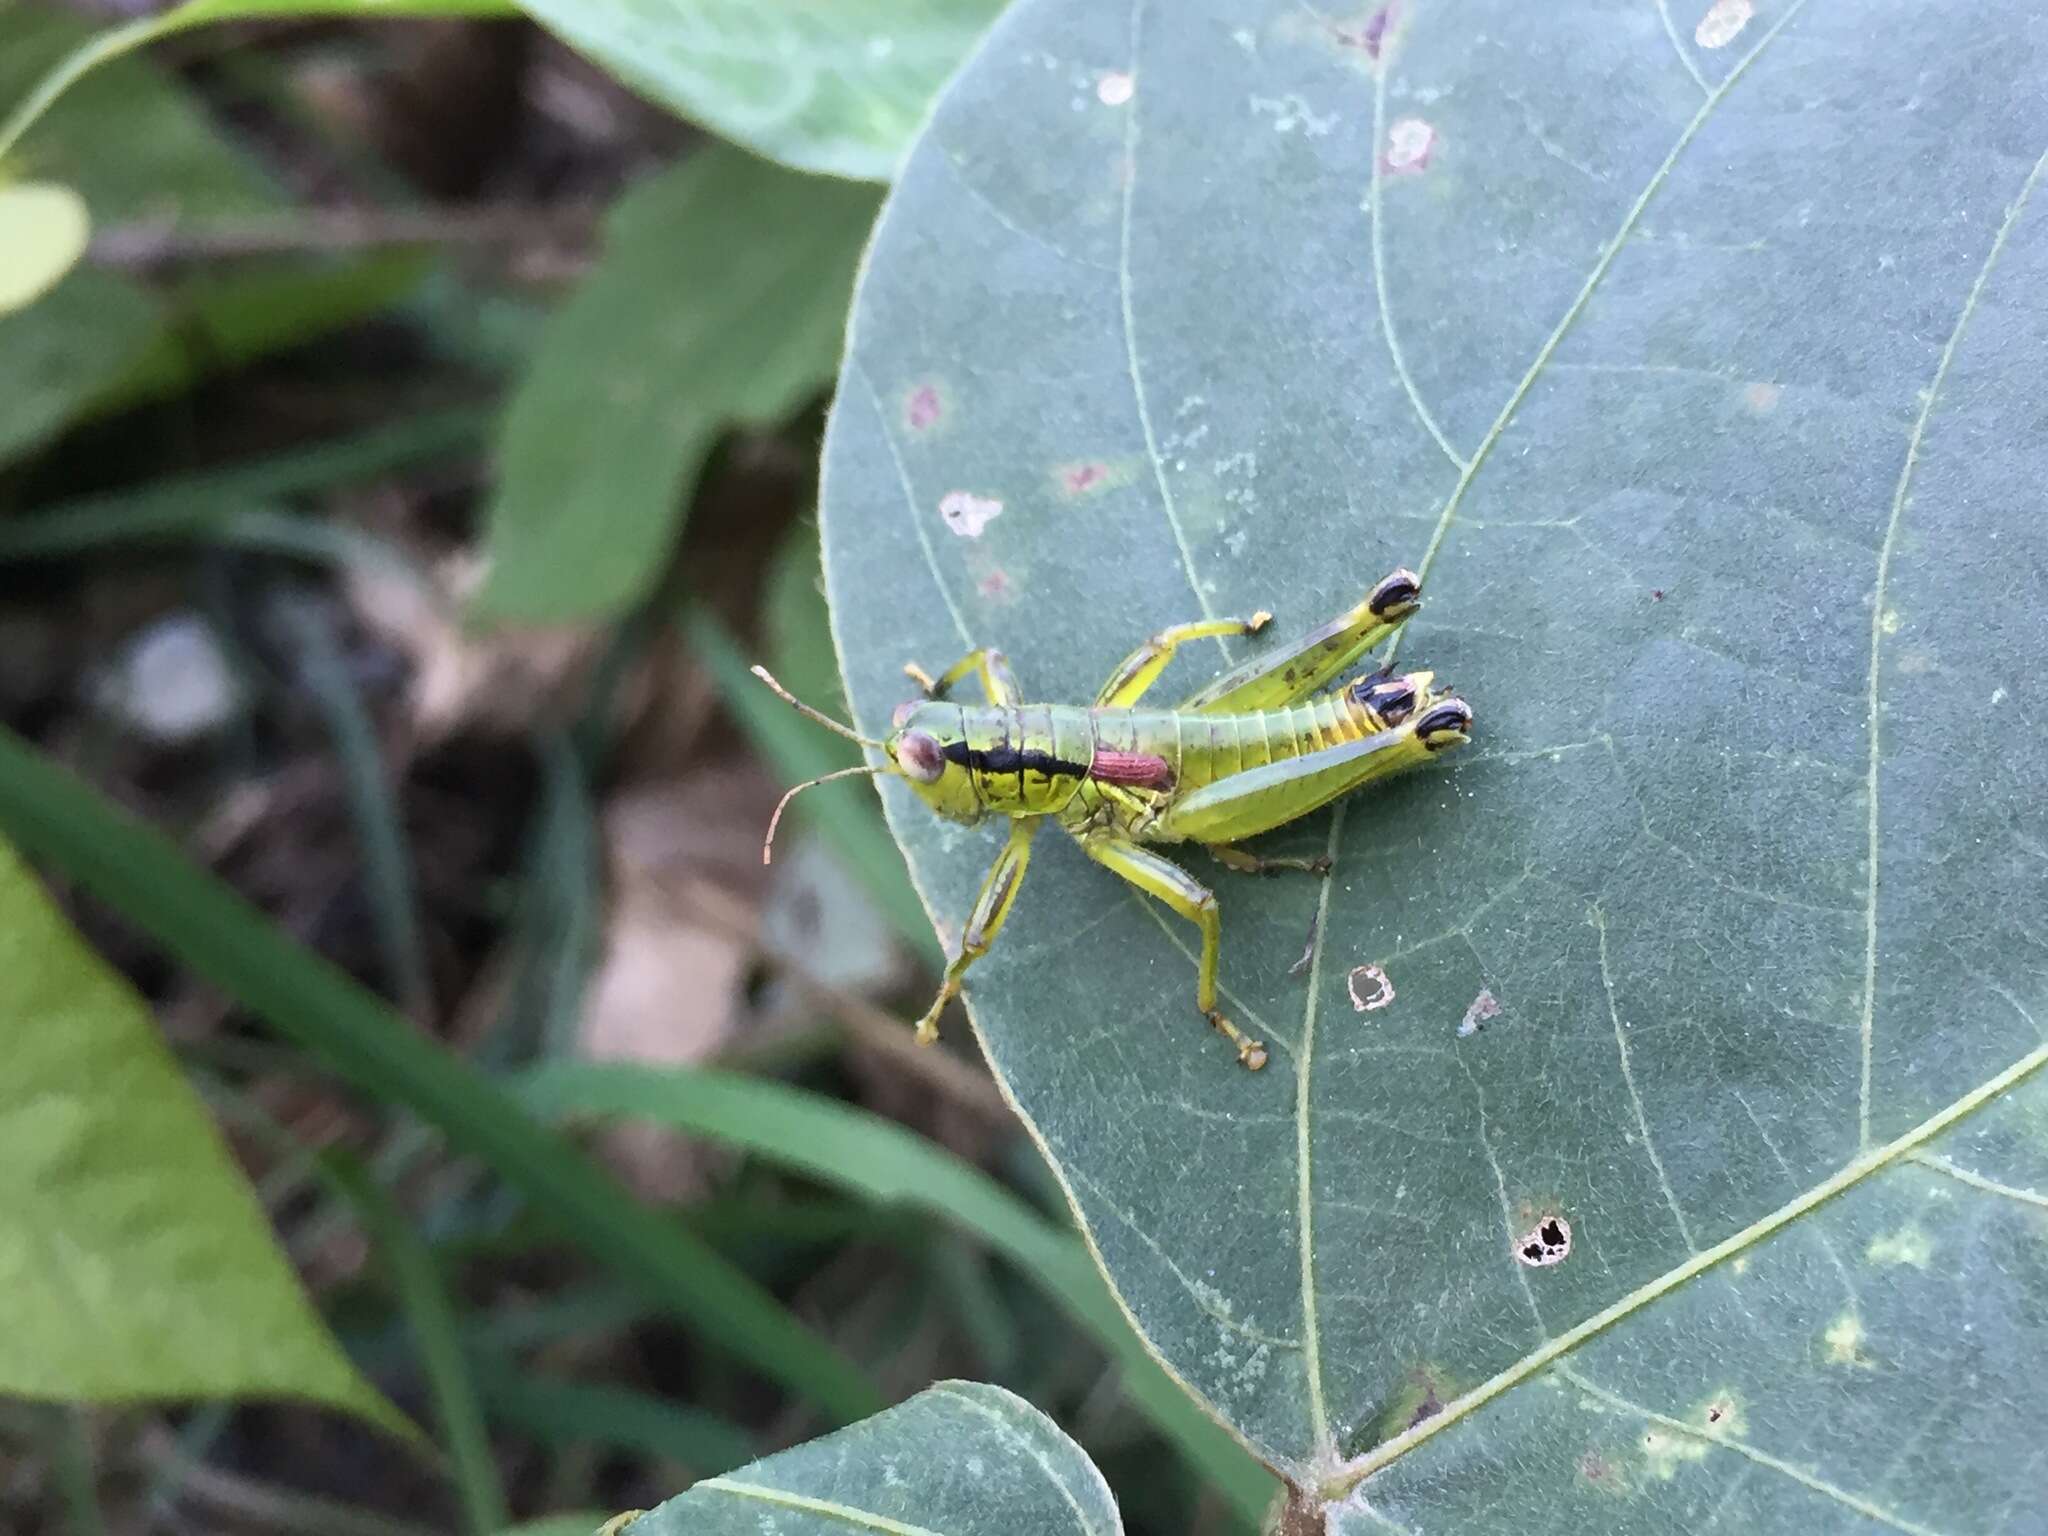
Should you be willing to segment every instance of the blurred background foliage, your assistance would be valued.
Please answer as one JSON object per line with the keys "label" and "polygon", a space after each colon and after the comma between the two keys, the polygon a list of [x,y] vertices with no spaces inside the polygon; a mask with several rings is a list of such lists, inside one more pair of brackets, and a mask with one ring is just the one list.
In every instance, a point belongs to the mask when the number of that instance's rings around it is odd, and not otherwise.
{"label": "blurred background foliage", "polygon": [[0,1528],[13,1533],[575,1531],[951,1377],[1000,1382],[1047,1410],[1103,1466],[1135,1531],[1243,1530],[1269,1485],[1144,1355],[1084,1251],[1048,1174],[957,1026],[938,1052],[908,1043],[940,950],[864,782],[806,796],[771,869],[756,850],[780,786],[851,760],[760,692],[745,669],[759,658],[824,708],[840,708],[811,518],[817,445],[857,263],[887,179],[936,90],[999,9],[994,0],[197,1],[174,8],[0,0],[0,1140]]}

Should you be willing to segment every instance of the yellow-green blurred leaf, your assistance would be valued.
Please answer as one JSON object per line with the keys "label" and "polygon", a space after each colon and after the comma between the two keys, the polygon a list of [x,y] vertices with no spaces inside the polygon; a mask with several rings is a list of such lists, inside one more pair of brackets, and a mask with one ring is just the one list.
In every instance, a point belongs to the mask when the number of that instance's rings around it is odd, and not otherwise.
{"label": "yellow-green blurred leaf", "polygon": [[90,214],[82,198],[72,188],[56,183],[28,182],[0,186],[0,314],[27,307],[61,280],[84,253],[90,237]]}
{"label": "yellow-green blurred leaf", "polygon": [[0,1032],[6,1066],[0,1073],[0,1296],[5,1296],[6,1325],[0,1328],[0,1395],[80,1402],[288,1397],[322,1403],[399,1430],[403,1419],[351,1366],[313,1309],[272,1237],[266,1217],[171,1058],[139,998],[77,937],[12,848],[0,843]]}

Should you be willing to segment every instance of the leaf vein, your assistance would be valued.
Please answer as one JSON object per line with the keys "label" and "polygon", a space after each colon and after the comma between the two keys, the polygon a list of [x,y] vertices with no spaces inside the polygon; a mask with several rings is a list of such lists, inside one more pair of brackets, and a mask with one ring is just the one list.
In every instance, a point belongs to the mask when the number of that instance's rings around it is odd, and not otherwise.
{"label": "leaf vein", "polygon": [[[1585,308],[1646,210],[1691,142],[1751,65],[1804,8],[1805,0],[1795,0],[1786,12],[1706,97],[1630,207],[1614,237],[1606,244],[1580,289],[1482,438],[1449,496],[1417,568],[1426,579],[1472,481],[1565,336]],[[1405,630],[1391,640],[1386,658],[1391,661],[1402,641]]]}
{"label": "leaf vein", "polygon": [[1880,828],[1879,791],[1881,748],[1879,680],[1887,586],[1896,543],[1928,424],[1960,344],[2010,234],[2048,162],[2046,150],[2029,171],[1999,227],[1972,284],[1924,394],[1908,443],[1879,554],[1871,607],[1870,657],[1867,677],[1868,757],[1865,793],[1867,813],[1864,974],[1860,1010],[1859,1147],[1870,1145],[1875,993],[1877,969]]}
{"label": "leaf vein", "polygon": [[1624,1024],[1619,1014],[1609,959],[1607,927],[1602,908],[1597,903],[1590,908],[1590,919],[1597,932],[1599,965],[1604,994],[1614,1031],[1621,1069],[1647,1157],[1655,1172],[1661,1190],[1689,1253],[1698,1251],[1689,1225],[1656,1147],[1647,1120],[1645,1109],[1634,1079]]}
{"label": "leaf vein", "polygon": [[2020,1086],[2048,1063],[2048,1044],[2043,1044],[1890,1143],[1861,1152],[1833,1174],[1780,1207],[1627,1294],[1543,1344],[1417,1426],[1371,1449],[1348,1465],[1324,1490],[1327,1497],[1340,1497],[1363,1480],[1578,1348],[1581,1344],[1723,1262],[1751,1248],[1819,1206],[1904,1157],[1992,1101]]}
{"label": "leaf vein", "polygon": [[1568,1366],[1559,1366],[1558,1374],[1587,1394],[1690,1439],[1732,1451],[1878,1523],[1917,1536],[1939,1536],[1933,1529],[1901,1516],[1867,1498],[1829,1482],[1808,1471],[1740,1439],[1643,1406],[1588,1379]]}
{"label": "leaf vein", "polygon": [[899,481],[912,527],[935,585],[965,647],[972,650],[974,641],[961,611],[941,574],[935,551],[923,522],[905,462],[888,423],[888,416],[871,376],[858,360],[850,358],[848,366],[860,379],[876,415],[877,428],[888,451]]}
{"label": "leaf vein", "polygon": [[[1137,180],[1137,150],[1139,139],[1139,110],[1143,97],[1142,86],[1126,104],[1123,189],[1120,226],[1119,260],[1117,269],[1122,329],[1129,378],[1144,441],[1165,516],[1175,541],[1184,571],[1204,620],[1217,617],[1195,572],[1192,553],[1171,492],[1152,421],[1139,361],[1132,296],[1131,251],[1132,214]],[[1133,0],[1130,27],[1130,76],[1137,79],[1144,0]],[[1234,659],[1223,637],[1214,638],[1228,665]]]}

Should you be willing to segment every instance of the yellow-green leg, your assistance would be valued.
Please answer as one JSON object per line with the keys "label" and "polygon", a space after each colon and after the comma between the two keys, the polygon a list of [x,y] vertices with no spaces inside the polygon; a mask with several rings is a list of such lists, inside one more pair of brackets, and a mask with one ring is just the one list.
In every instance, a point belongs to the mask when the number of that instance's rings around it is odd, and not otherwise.
{"label": "yellow-green leg", "polygon": [[1202,948],[1198,971],[1197,1005],[1210,1024],[1234,1043],[1241,1063],[1249,1070],[1261,1070],[1268,1058],[1264,1044],[1240,1032],[1217,1008],[1217,979],[1220,957],[1220,912],[1214,894],[1174,863],[1138,845],[1119,838],[1098,836],[1081,840],[1089,857],[1159,900],[1202,931]]}
{"label": "yellow-green leg", "polygon": [[948,966],[938,995],[917,1025],[916,1038],[919,1044],[930,1044],[938,1039],[937,1021],[946,1004],[960,992],[966,970],[991,947],[1010,910],[1028,866],[1031,843],[1042,817],[1014,818],[1008,840],[985,879],[962,936],[960,952]]}
{"label": "yellow-green leg", "polygon": [[1021,696],[1014,676],[1002,651],[984,647],[970,652],[934,680],[914,662],[905,665],[904,672],[931,698],[941,698],[955,685],[970,675],[979,675],[985,697],[992,706],[1007,707],[1020,702]]}
{"label": "yellow-green leg", "polygon": [[1096,707],[1118,707],[1134,705],[1161,674],[1181,644],[1203,638],[1257,634],[1271,621],[1271,614],[1261,610],[1248,619],[1220,619],[1182,624],[1159,632],[1128,656],[1103,686],[1095,701]]}
{"label": "yellow-green leg", "polygon": [[1201,713],[1246,713],[1275,709],[1304,699],[1340,678],[1364,655],[1392,635],[1419,606],[1419,578],[1403,568],[1382,579],[1357,605],[1289,646],[1259,654],[1204,687],[1179,706],[1182,710]]}

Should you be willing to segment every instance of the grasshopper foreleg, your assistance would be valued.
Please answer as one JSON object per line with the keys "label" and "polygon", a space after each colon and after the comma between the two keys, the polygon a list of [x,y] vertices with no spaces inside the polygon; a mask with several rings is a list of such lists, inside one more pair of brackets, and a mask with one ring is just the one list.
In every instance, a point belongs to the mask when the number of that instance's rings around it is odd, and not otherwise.
{"label": "grasshopper foreleg", "polygon": [[960,993],[966,970],[991,948],[1013,904],[1028,866],[1031,843],[1042,818],[1024,817],[1013,820],[1008,840],[985,879],[962,935],[960,952],[947,967],[939,993],[917,1026],[916,1037],[919,1044],[931,1044],[938,1038],[938,1020],[947,1003]]}
{"label": "grasshopper foreleg", "polygon": [[971,675],[978,675],[988,703],[998,707],[1012,707],[1021,700],[1021,691],[1002,651],[984,647],[970,652],[934,680],[914,662],[906,664],[903,670],[931,699],[942,698],[952,687]]}
{"label": "grasshopper foreleg", "polygon": [[1081,839],[1088,856],[1159,900],[1202,931],[1202,948],[1198,971],[1197,1006],[1212,1026],[1234,1043],[1241,1063],[1249,1070],[1261,1070],[1268,1058],[1265,1046],[1237,1029],[1217,1008],[1217,977],[1220,955],[1220,913],[1214,894],[1174,863],[1134,843],[1110,835]]}

